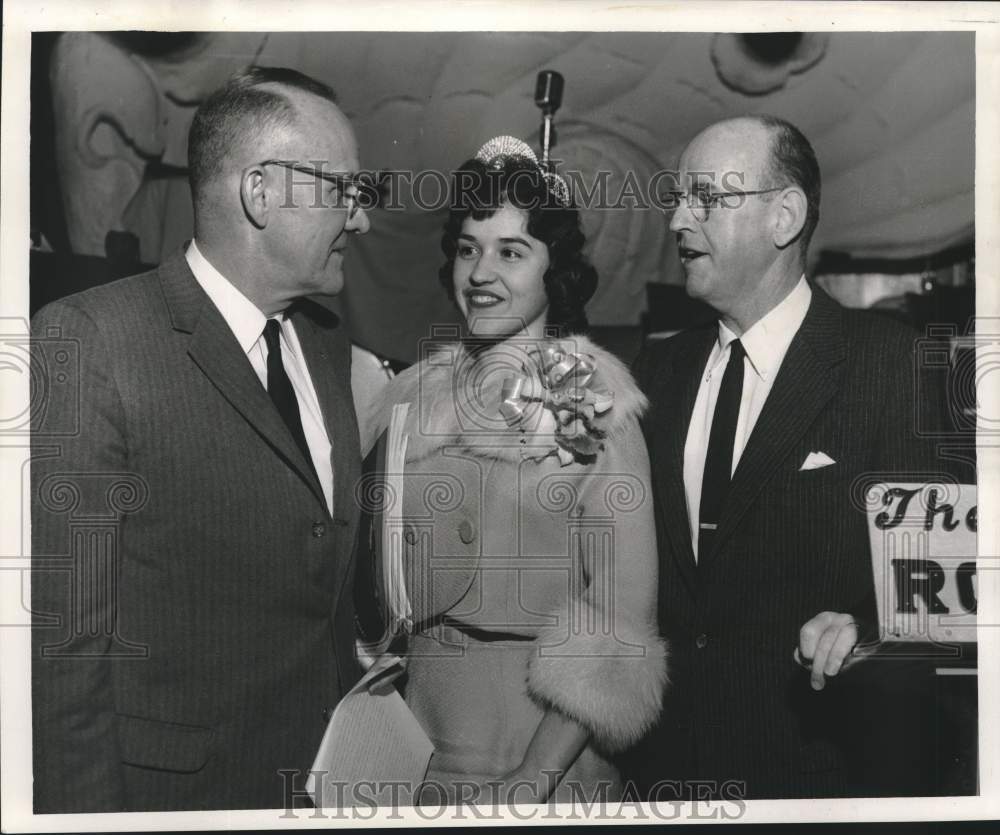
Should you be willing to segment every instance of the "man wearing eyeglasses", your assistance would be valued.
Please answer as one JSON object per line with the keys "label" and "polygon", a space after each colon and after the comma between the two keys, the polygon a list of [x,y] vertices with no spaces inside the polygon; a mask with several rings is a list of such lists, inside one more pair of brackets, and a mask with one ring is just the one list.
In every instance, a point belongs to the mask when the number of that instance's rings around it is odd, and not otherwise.
{"label": "man wearing eyeglasses", "polygon": [[[929,443],[915,436],[913,344],[916,332],[875,314],[844,310],[805,278],[806,249],[819,217],[820,171],[812,147],[793,125],[772,117],[731,119],[711,126],[695,137],[681,156],[671,222],[690,295],[715,307],[719,321],[646,348],[637,361],[637,377],[652,401],[644,426],[651,455],[658,516],[661,628],[672,645],[671,677],[660,726],[635,758],[652,800],[681,797],[822,797],[862,793],[921,794],[934,787],[920,780],[934,769],[925,747],[928,727],[907,726],[927,678],[902,676],[899,663],[856,662],[852,649],[878,634],[865,511],[852,501],[852,484],[865,473],[899,482],[941,470]],[[866,764],[851,768],[847,741],[864,737]]]}
{"label": "man wearing eyeglasses", "polygon": [[[39,368],[46,372],[46,339],[79,347],[68,384],[50,387],[34,424],[32,474],[34,781],[36,813],[281,807],[300,803],[302,785],[333,707],[359,675],[353,651],[352,554],[358,522],[354,490],[361,466],[351,392],[349,343],[338,318],[306,296],[341,292],[345,247],[370,226],[358,193],[358,149],[353,131],[327,86],[291,70],[260,68],[235,77],[201,104],[190,131],[189,160],[195,219],[194,241],[158,269],[61,300],[41,310],[33,322]],[[63,417],[78,428],[74,433],[50,434],[48,427]]]}

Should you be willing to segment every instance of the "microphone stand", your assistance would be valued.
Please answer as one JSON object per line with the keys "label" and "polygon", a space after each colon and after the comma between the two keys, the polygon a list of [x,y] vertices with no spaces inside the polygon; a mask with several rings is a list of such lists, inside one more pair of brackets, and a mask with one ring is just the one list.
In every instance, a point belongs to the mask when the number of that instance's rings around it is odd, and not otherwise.
{"label": "microphone stand", "polygon": [[539,73],[536,81],[535,103],[542,111],[541,140],[542,155],[540,164],[546,172],[552,173],[552,164],[550,158],[550,151],[556,142],[556,136],[553,124],[553,117],[561,104],[564,82],[563,76],[558,72],[547,70]]}

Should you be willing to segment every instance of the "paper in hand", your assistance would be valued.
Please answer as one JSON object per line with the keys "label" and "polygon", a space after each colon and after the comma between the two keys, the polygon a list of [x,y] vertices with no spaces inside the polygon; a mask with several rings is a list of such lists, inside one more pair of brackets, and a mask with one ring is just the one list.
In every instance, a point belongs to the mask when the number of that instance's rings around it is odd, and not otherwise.
{"label": "paper in hand", "polygon": [[379,660],[338,704],[328,725],[311,770],[306,786],[317,808],[349,807],[359,805],[411,805],[425,776],[434,746],[396,689],[390,684],[379,687],[379,679],[390,677],[403,663],[395,657]]}

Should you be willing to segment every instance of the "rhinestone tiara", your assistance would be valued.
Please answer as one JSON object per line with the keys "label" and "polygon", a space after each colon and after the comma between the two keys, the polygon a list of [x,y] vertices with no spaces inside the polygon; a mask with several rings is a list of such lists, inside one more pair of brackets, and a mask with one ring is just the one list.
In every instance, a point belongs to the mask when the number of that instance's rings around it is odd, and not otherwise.
{"label": "rhinestone tiara", "polygon": [[539,163],[537,156],[532,148],[524,141],[510,135],[503,135],[491,139],[482,145],[475,155],[475,159],[490,168],[500,170],[510,160],[518,159],[529,161],[539,170],[551,194],[560,205],[567,208],[571,206],[570,192],[567,182],[558,173],[546,171]]}

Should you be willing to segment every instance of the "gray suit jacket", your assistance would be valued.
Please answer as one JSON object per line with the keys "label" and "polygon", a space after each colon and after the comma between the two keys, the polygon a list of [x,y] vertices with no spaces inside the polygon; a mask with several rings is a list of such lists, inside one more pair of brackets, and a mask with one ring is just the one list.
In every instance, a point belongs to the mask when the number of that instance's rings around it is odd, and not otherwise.
{"label": "gray suit jacket", "polygon": [[351,397],[349,343],[335,316],[313,301],[295,305],[294,321],[333,446],[334,512],[331,518],[318,483],[220,313],[195,281],[181,253],[156,270],[77,294],[47,306],[33,318],[32,600],[35,812],[282,807],[302,777],[281,774],[308,770],[323,733],[327,714],[358,676],[353,650],[353,552],[358,522],[354,491],[360,468],[358,433]]}

